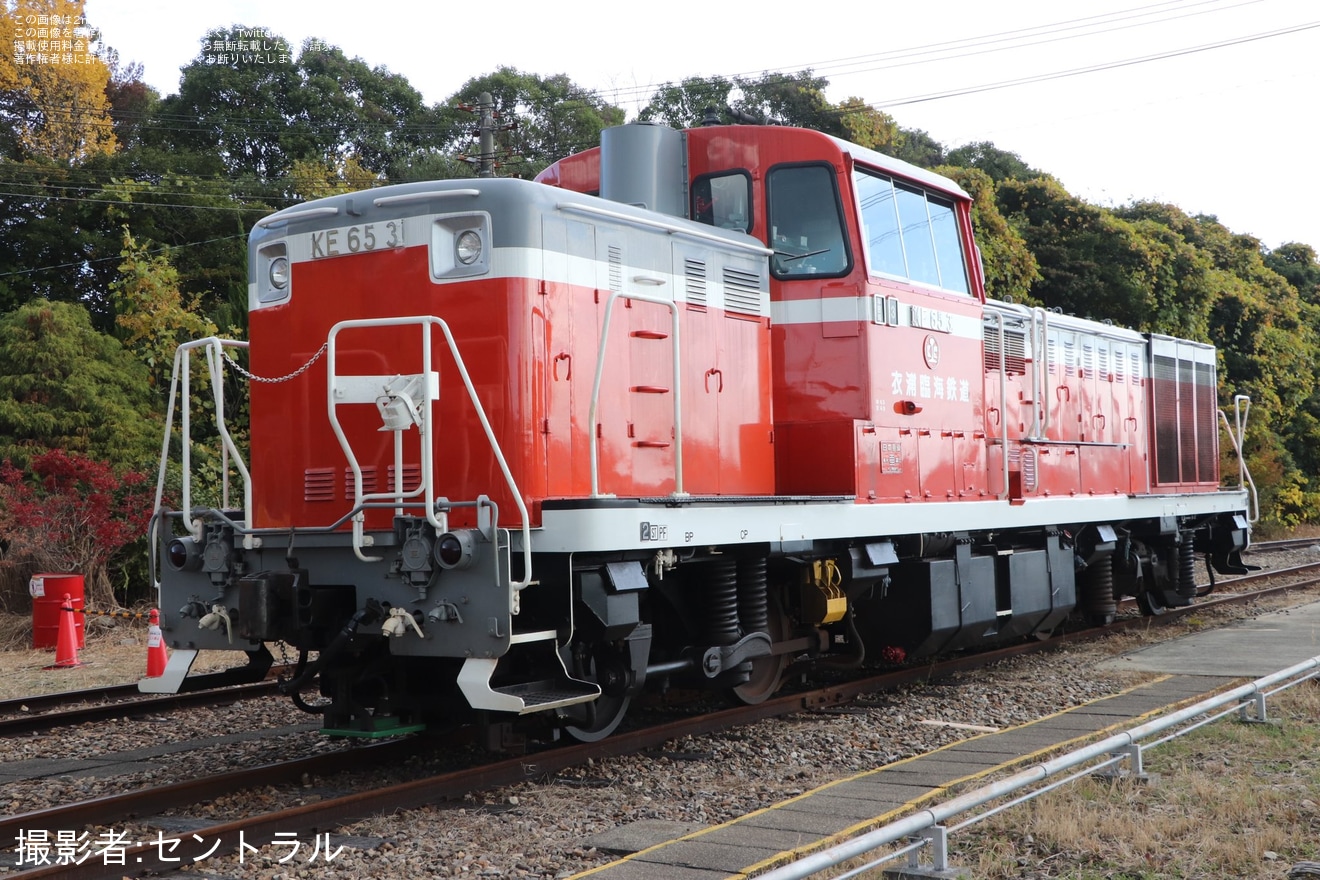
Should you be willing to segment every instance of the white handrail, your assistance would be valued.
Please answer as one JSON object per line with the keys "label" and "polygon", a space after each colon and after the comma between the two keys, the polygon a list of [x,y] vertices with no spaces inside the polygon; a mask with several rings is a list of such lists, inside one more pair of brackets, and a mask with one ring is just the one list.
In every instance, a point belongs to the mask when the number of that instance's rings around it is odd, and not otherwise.
{"label": "white handrail", "polygon": [[[446,531],[448,526],[436,517],[433,478],[433,448],[429,441],[432,400],[429,391],[423,395],[426,403],[421,409],[419,431],[421,443],[422,469],[421,486],[409,493],[403,493],[397,480],[397,492],[363,494],[360,467],[337,417],[335,393],[337,336],[342,329],[418,325],[421,331],[423,355],[423,382],[428,384],[432,369],[432,357],[430,327],[437,327],[443,333],[461,379],[521,517],[524,561],[524,578],[520,581],[511,581],[510,585],[515,591],[523,589],[532,580],[530,518],[523,498],[488,419],[447,322],[435,316],[409,316],[403,317],[347,320],[336,323],[329,332],[327,339],[327,409],[332,428],[347,458],[354,477],[355,508],[376,497],[401,501],[406,497],[424,494],[427,521],[439,531]],[[362,559],[363,515],[360,511],[353,522],[355,552]],[[396,475],[402,470],[396,466]]]}
{"label": "white handrail", "polygon": [[[252,521],[252,500],[250,475],[226,425],[223,408],[222,347],[248,348],[249,342],[210,336],[181,344],[175,353],[153,512],[160,512],[162,504],[175,406],[182,390],[182,413],[180,418],[181,444],[182,492],[181,507],[187,519],[188,529],[194,539],[200,540],[202,523],[191,519],[191,420],[190,416],[191,394],[190,382],[192,349],[206,349],[209,376],[215,402],[215,423],[222,442],[222,450],[232,457],[244,481],[244,527],[250,529]],[[224,497],[221,506],[227,504],[228,496],[226,460]],[[244,547],[251,550],[251,536],[244,535]]]}

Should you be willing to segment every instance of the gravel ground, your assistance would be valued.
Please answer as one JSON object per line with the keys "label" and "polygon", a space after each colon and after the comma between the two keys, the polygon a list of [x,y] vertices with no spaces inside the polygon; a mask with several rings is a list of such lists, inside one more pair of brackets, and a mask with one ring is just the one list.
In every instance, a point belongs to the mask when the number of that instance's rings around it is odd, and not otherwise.
{"label": "gravel ground", "polygon": [[[724,822],[834,780],[967,737],[968,731],[948,725],[1011,726],[1130,687],[1142,678],[1130,673],[1095,673],[1095,661],[1213,622],[1209,615],[1165,633],[1133,633],[1043,657],[1023,658],[939,684],[863,699],[845,708],[767,721],[719,734],[670,742],[660,751],[608,760],[559,774],[554,780],[476,794],[460,804],[380,817],[339,830],[368,840],[344,847],[330,863],[308,860],[314,842],[308,837],[292,855],[290,845],[265,847],[259,853],[211,858],[194,867],[199,876],[271,880],[300,877],[352,878],[489,876],[563,878],[614,858],[591,847],[590,836],[633,822],[658,819],[705,824]],[[86,725],[42,737],[0,742],[0,761],[64,755],[97,755],[245,730],[284,728],[310,720],[285,701],[256,700],[157,721],[127,721],[115,727]],[[200,760],[195,750],[162,756],[149,772],[103,778],[65,777],[7,785],[0,801],[10,813],[75,797],[171,781],[187,774],[346,747],[311,732],[287,732],[275,737],[236,743],[214,743]],[[312,778],[302,792],[249,791],[191,811],[192,816],[218,820],[330,795]],[[145,661],[144,647],[115,644],[123,635],[93,637],[83,655],[98,678],[134,681]],[[0,651],[0,686],[8,686],[40,665],[36,652]],[[64,670],[37,678],[42,686],[90,687],[81,670]],[[1255,561],[1276,568],[1318,560],[1320,551],[1262,556]],[[1217,613],[1214,617],[1253,616],[1260,608]],[[152,840],[156,830],[127,829],[138,839]],[[1287,603],[1314,601],[1316,595],[1295,594]],[[403,776],[419,776],[423,767],[402,768]]]}

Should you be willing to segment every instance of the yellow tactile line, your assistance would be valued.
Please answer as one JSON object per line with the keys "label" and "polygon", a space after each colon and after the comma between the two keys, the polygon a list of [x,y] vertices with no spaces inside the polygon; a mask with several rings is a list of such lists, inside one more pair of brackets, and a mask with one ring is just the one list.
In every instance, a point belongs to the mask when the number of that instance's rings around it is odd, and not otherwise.
{"label": "yellow tactile line", "polygon": [[[952,788],[1022,764],[1063,747],[1128,727],[1169,710],[1202,698],[1204,694],[1172,703],[1092,732],[1082,734],[951,781],[882,814],[854,825],[804,846],[785,851],[727,876],[731,878],[747,878],[754,872],[777,866],[831,846],[864,832],[880,827],[899,815],[937,797]],[[652,846],[608,863],[571,876],[568,880],[579,880],[682,841],[692,840],[808,798],[838,785],[865,778],[966,743],[1027,728],[1073,712],[1078,709],[1132,694],[1139,690],[1165,682],[1175,677],[1171,673],[1107,696],[1098,698],[1017,726],[960,740],[934,750],[827,783],[812,790],[721,824],[702,829]]]}

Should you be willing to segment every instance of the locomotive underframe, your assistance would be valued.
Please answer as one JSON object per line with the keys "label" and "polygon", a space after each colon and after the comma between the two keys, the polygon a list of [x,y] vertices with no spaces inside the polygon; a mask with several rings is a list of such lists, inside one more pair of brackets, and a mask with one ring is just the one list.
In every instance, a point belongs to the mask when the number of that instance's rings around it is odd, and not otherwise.
{"label": "locomotive underframe", "polygon": [[[615,499],[586,505],[546,506],[544,528],[531,532],[533,571],[524,590],[520,532],[463,530],[457,559],[435,552],[446,538],[420,517],[399,517],[394,531],[371,536],[380,560],[344,563],[347,533],[311,535],[263,534],[245,551],[241,533],[215,511],[201,541],[160,542],[166,642],[187,659],[197,650],[258,650],[268,641],[298,649],[303,660],[286,690],[295,695],[317,682],[322,700],[294,699],[323,716],[329,733],[375,735],[469,720],[454,707],[544,718],[578,738],[593,739],[610,733],[642,689],[678,686],[725,690],[750,703],[770,696],[790,663],[889,663],[1049,633],[1073,617],[1086,624],[1111,620],[1117,599],[1134,595],[1148,614],[1190,602],[1196,593],[1194,559],[1205,555],[1221,572],[1242,571],[1237,555],[1248,543],[1241,492],[1219,492],[1190,499],[1149,497],[1005,504],[904,506],[902,531],[891,530],[898,511],[832,500],[778,499],[773,503]],[[1053,525],[1069,507],[1089,513],[1074,525]],[[786,520],[825,523],[834,533],[808,532]],[[700,536],[731,529],[736,540],[704,541]],[[1130,514],[1096,520],[1096,506]],[[576,534],[580,546],[564,547],[559,535]]]}

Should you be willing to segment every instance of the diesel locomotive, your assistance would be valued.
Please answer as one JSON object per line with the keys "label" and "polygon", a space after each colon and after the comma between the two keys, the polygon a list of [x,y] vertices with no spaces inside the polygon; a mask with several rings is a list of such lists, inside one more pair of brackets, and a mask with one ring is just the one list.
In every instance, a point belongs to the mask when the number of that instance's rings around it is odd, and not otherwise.
{"label": "diesel locomotive", "polygon": [[[395,185],[303,203],[261,219],[249,237],[249,340],[202,339],[181,347],[174,372],[181,426],[167,425],[152,542],[170,667],[145,689],[186,689],[198,650],[246,651],[253,674],[269,663],[270,642],[298,652],[299,666],[284,688],[337,735],[377,736],[466,719],[535,715],[565,735],[586,741],[609,735],[646,688],[705,687],[754,703],[774,693],[790,665],[893,663],[1113,618],[1119,598],[1134,597],[1149,615],[1195,600],[1197,559],[1238,572],[1256,510],[1240,451],[1247,401],[1222,414],[1212,346],[987,298],[968,194],[950,179],[821,133],[788,127],[712,125],[684,131],[635,123],[604,131],[600,147],[563,158],[532,180],[481,178]],[[206,362],[226,481],[204,487],[189,438],[194,358]],[[225,377],[238,369],[250,384],[250,425],[244,450],[224,417]],[[163,505],[166,468],[183,473],[178,510]],[[1221,424],[1235,471],[1221,481]]]}

